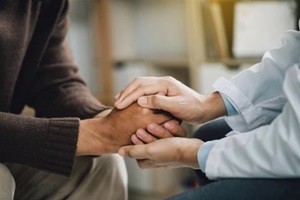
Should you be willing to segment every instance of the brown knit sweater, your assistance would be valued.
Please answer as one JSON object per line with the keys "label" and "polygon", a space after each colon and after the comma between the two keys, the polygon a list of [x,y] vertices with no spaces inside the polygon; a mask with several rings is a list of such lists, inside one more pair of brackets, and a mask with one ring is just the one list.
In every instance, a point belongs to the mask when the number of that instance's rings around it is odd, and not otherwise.
{"label": "brown knit sweater", "polygon": [[[0,0],[0,7],[0,162],[18,163],[27,165],[48,171],[67,175],[71,173],[78,137],[79,119],[92,117],[106,108],[93,98],[86,88],[84,83],[77,73],[77,69],[74,65],[68,48],[65,42],[65,38],[67,31],[67,23],[68,0]],[[37,118],[24,117],[19,115],[26,104],[35,109]]]}

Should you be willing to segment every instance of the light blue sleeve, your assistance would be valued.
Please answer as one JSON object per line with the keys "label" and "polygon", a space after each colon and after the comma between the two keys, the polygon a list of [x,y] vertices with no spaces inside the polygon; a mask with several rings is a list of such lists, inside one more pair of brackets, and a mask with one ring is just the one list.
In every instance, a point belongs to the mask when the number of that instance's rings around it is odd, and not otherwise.
{"label": "light blue sleeve", "polygon": [[201,146],[198,151],[197,156],[198,161],[201,171],[205,173],[206,164],[208,156],[210,152],[217,140],[213,140],[215,141],[210,141],[206,142],[203,144]]}
{"label": "light blue sleeve", "polygon": [[[201,146],[198,151],[197,156],[198,162],[201,170],[205,173],[206,163],[208,156],[216,141],[217,140],[213,141],[206,142],[202,145]],[[227,115],[230,116],[237,115],[238,113],[238,111],[236,109],[228,99],[225,95],[220,94],[223,100],[227,111]]]}
{"label": "light blue sleeve", "polygon": [[226,109],[228,117],[229,116],[237,115],[238,113],[237,109],[235,108],[226,96],[220,93],[221,96],[224,102]]}

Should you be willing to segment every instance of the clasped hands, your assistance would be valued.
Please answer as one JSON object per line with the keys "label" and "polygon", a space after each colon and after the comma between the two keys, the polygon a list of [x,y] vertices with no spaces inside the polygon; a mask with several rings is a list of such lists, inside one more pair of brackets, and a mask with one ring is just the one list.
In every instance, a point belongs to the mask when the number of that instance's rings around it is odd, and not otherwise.
{"label": "clasped hands", "polygon": [[119,152],[120,156],[135,158],[141,168],[164,167],[183,167],[200,168],[197,159],[197,153],[203,141],[196,139],[185,138],[186,134],[185,130],[181,127],[177,119],[183,120],[189,123],[202,123],[226,114],[225,106],[221,97],[218,93],[213,93],[209,95],[202,95],[196,92],[175,79],[170,77],[154,78],[156,77],[144,77],[136,79],[125,88],[121,93],[116,96],[115,108],[106,116],[98,119],[87,120],[83,120],[80,125],[79,139],[77,150],[77,155],[101,155],[107,153],[114,153]]}

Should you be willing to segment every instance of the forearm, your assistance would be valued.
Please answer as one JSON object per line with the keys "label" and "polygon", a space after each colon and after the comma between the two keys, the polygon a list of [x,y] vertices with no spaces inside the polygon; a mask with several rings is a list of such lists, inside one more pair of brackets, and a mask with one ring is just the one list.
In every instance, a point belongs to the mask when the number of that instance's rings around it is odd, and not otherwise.
{"label": "forearm", "polygon": [[77,117],[81,119],[86,119],[94,117],[99,113],[105,110],[109,109],[109,107],[103,105],[94,97],[90,94],[88,90],[84,84],[77,81],[73,81],[73,80],[67,83],[63,83],[59,85],[48,86],[46,90],[37,91],[32,94],[32,101],[29,102],[29,105],[35,109],[37,118],[38,117]]}
{"label": "forearm", "polygon": [[57,173],[65,175],[70,175],[72,168],[75,154],[78,132],[79,120],[76,118],[67,118],[45,119],[27,117],[0,112],[0,162],[16,163],[23,164],[43,170]]}

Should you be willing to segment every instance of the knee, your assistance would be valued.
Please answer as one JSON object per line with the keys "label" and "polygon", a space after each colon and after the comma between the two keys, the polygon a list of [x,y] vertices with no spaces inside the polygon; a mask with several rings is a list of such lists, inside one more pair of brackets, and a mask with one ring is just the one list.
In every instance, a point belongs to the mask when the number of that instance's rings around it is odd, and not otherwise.
{"label": "knee", "polygon": [[111,154],[113,155],[105,155],[94,159],[93,164],[93,178],[96,178],[98,181],[100,177],[103,183],[98,186],[106,189],[105,193],[107,194],[101,194],[107,197],[105,198],[108,199],[116,199],[120,200],[123,199],[127,199],[128,195],[128,178],[126,166],[123,158],[120,156],[116,154]]}
{"label": "knee", "polygon": [[[0,165],[0,198],[5,192],[5,197],[12,197],[14,193],[15,189],[15,181],[9,170],[5,165],[1,164]],[[4,191],[1,191],[2,190]]]}
{"label": "knee", "polygon": [[111,178],[117,182],[122,183],[123,183],[126,188],[127,186],[128,179],[126,166],[123,158],[120,156],[116,154],[111,154],[109,155],[104,155],[95,159],[94,158],[93,165],[95,169],[96,167],[95,172],[99,172],[103,177],[103,172],[105,172],[105,176],[107,176]]}

